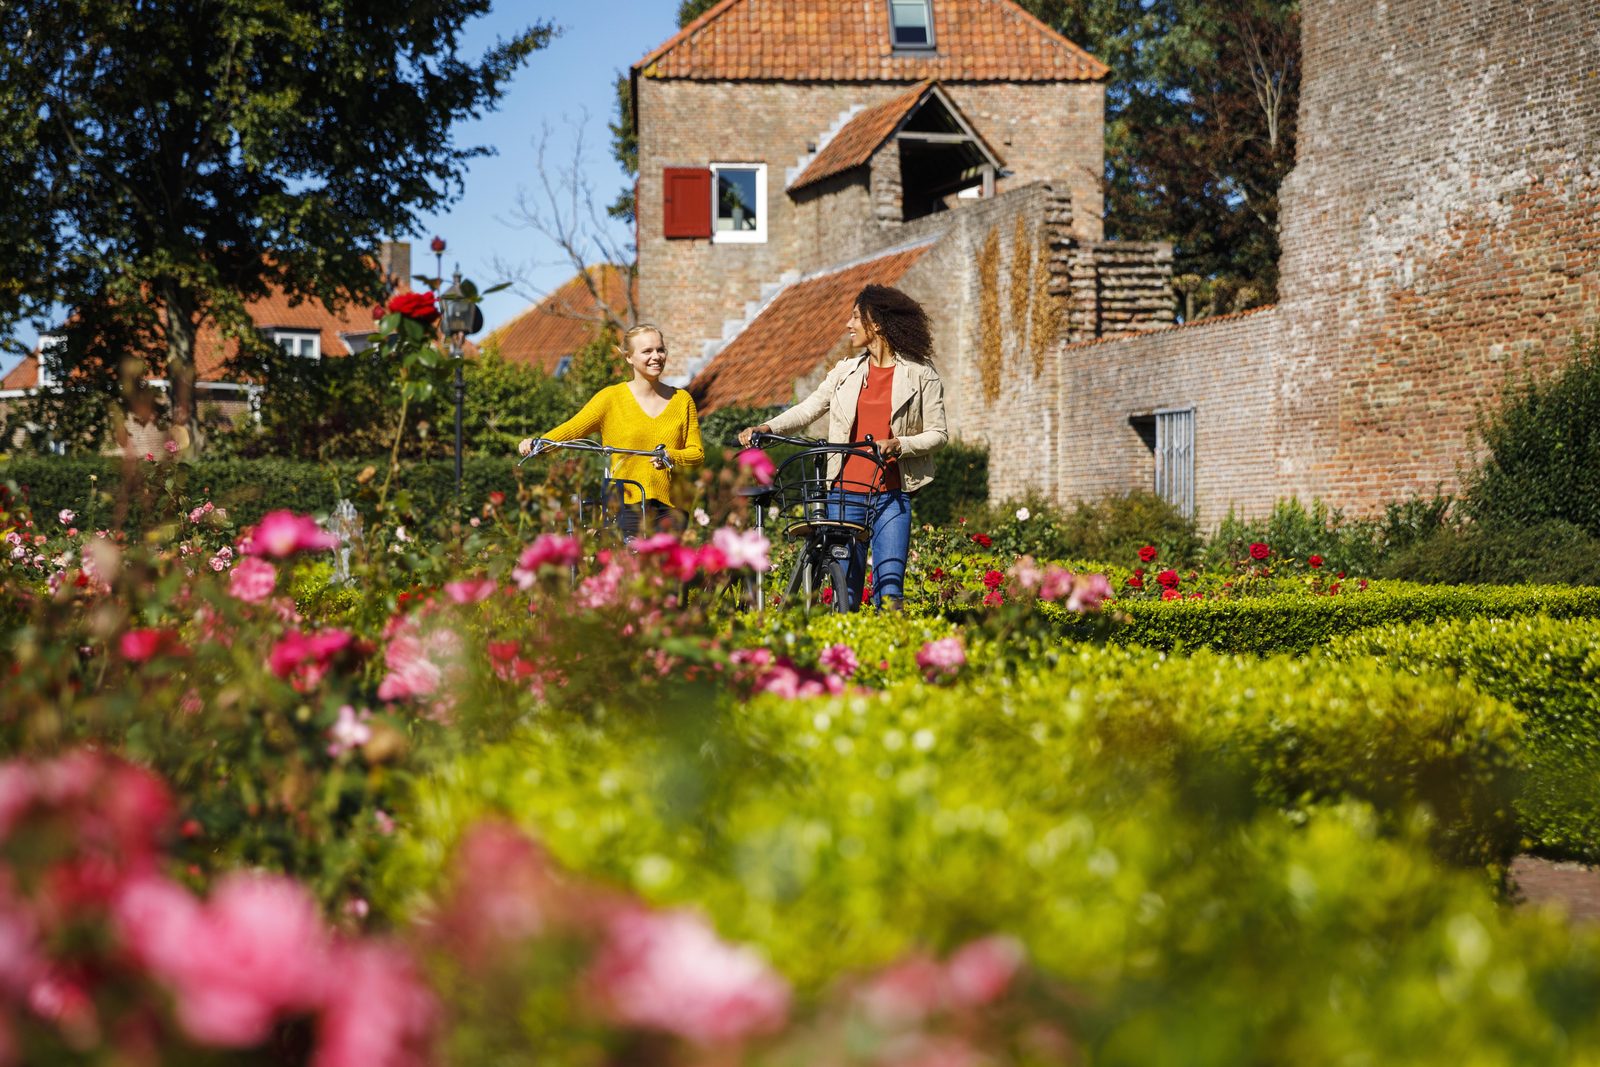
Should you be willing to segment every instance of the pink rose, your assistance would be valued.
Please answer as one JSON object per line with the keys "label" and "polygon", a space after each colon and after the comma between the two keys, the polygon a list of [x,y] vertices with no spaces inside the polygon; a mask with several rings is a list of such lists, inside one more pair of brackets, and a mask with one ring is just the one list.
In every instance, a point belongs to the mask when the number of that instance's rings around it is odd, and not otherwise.
{"label": "pink rose", "polygon": [[131,630],[121,636],[119,646],[122,656],[132,662],[142,662],[150,659],[159,654],[183,651],[176,641],[176,632],[166,629],[147,628]]}
{"label": "pink rose", "polygon": [[488,578],[482,578],[448,582],[444,587],[445,593],[452,602],[462,605],[484,601],[494,594],[497,587],[495,582]]}
{"label": "pink rose", "polygon": [[512,573],[513,577],[520,589],[526,590],[533,586],[541,569],[547,566],[559,568],[576,566],[581,558],[581,545],[575,537],[545,533],[538,536],[533,543],[525,549]]}
{"label": "pink rose", "polygon": [[277,574],[276,568],[264,559],[253,557],[247,557],[240,560],[230,573],[229,594],[245,603],[258,604],[270,597],[275,589]]}
{"label": "pink rose", "polygon": [[740,468],[747,471],[762,485],[770,485],[775,477],[776,468],[769,456],[760,449],[750,448],[740,452],[737,457],[737,462]]}
{"label": "pink rose", "polygon": [[770,542],[760,531],[754,530],[741,531],[725,527],[713,532],[712,544],[722,553],[727,569],[746,569],[765,573],[770,567],[769,555]]}
{"label": "pink rose", "polygon": [[846,678],[853,676],[859,668],[859,661],[850,646],[840,643],[836,643],[825,648],[819,658],[819,664],[826,670]]}
{"label": "pink rose", "polygon": [[1002,936],[991,936],[967,943],[951,956],[946,965],[946,975],[951,996],[957,1003],[969,1006],[980,1006],[992,1003],[1003,995],[1020,969],[1025,957],[1023,946],[1013,938]]}
{"label": "pink rose", "polygon": [[1074,586],[1065,606],[1069,610],[1077,612],[1094,612],[1100,610],[1103,603],[1113,595],[1111,584],[1104,574],[1094,574],[1079,578]]}
{"label": "pink rose", "polygon": [[610,917],[605,942],[588,977],[611,1018],[624,1025],[662,1030],[701,1044],[732,1042],[781,1029],[787,1020],[791,992],[786,982],[750,948],[725,944],[702,918],[686,910],[660,911],[629,907]]}
{"label": "pink rose", "polygon": [[967,662],[961,640],[958,636],[952,636],[925,643],[916,655],[916,663],[930,681],[940,676],[953,676]]}
{"label": "pink rose", "polygon": [[248,548],[242,548],[247,554],[283,558],[302,552],[336,548],[340,543],[336,536],[321,529],[313,518],[296,514],[288,510],[276,510],[265,515],[248,537]]}

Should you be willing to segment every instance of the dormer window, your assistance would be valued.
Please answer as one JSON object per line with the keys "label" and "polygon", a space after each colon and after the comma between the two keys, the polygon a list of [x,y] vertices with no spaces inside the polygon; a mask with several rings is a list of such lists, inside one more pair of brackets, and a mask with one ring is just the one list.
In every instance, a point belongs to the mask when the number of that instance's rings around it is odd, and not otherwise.
{"label": "dormer window", "polygon": [[893,47],[898,50],[931,50],[934,46],[932,11],[932,0],[890,0],[891,31]]}
{"label": "dormer window", "polygon": [[62,334],[42,334],[38,341],[38,360],[37,385],[42,388],[55,386],[56,382],[52,364],[66,356],[66,337]]}
{"label": "dormer window", "polygon": [[267,333],[269,340],[287,355],[314,360],[321,358],[320,343],[320,335],[319,331],[288,329],[268,329]]}

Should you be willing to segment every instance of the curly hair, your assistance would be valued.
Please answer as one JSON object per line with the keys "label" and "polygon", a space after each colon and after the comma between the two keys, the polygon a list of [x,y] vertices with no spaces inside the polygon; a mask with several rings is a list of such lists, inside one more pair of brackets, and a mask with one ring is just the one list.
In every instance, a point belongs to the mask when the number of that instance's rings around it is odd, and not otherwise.
{"label": "curly hair", "polygon": [[879,285],[866,285],[856,299],[855,304],[864,319],[870,321],[874,330],[882,335],[896,353],[907,360],[932,366],[933,343],[928,315],[919,303],[898,289]]}

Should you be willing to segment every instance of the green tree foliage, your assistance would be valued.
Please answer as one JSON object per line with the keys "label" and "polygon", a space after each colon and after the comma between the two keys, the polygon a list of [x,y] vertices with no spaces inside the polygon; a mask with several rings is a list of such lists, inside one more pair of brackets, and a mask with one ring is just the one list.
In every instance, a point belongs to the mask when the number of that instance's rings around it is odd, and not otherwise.
{"label": "green tree foliage", "polygon": [[1483,417],[1478,428],[1487,455],[1482,467],[1468,477],[1463,508],[1469,516],[1483,524],[1524,527],[1551,520],[1562,520],[1600,538],[1600,496],[1595,491],[1600,478],[1600,327],[1585,337],[1574,337],[1570,359],[1546,378],[1527,377],[1506,389],[1499,412]]}
{"label": "green tree foliage", "polygon": [[1276,299],[1278,250],[1278,186],[1294,162],[1300,66],[1298,0],[1019,0],[1024,7],[1108,64],[1106,151],[1108,236],[1124,240],[1173,240],[1189,318],[1236,310]]}
{"label": "green tree foliage", "polygon": [[[0,102],[10,118],[0,136],[0,173],[9,181],[1,243],[10,276],[0,283],[0,325],[73,308],[67,357],[88,357],[91,366],[115,366],[108,334],[147,336],[150,371],[172,380],[173,423],[194,431],[195,337],[208,319],[235,336],[252,330],[245,303],[274,289],[336,306],[377,296],[381,286],[370,252],[385,234],[411,231],[421,213],[437,209],[459,191],[463,163],[490,150],[454,143],[454,124],[494,106],[511,75],[553,32],[540,23],[476,57],[463,54],[462,36],[471,20],[489,11],[489,0],[362,0],[314,6],[269,0],[249,4],[143,3],[132,0],[21,0],[7,6],[0,57]],[[112,393],[115,379],[97,379]]]}

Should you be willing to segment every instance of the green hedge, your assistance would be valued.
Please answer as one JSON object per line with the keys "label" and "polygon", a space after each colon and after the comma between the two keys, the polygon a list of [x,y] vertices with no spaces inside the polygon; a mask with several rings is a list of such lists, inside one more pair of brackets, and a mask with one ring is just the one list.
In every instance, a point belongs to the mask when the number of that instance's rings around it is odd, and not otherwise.
{"label": "green hedge", "polygon": [[944,525],[951,522],[966,509],[985,506],[988,498],[988,453],[986,448],[952,441],[934,454],[935,474],[932,482],[916,493],[913,506],[914,521],[918,524]]}
{"label": "green hedge", "polygon": [[[1600,587],[1512,586],[1443,587],[1385,581],[1360,592],[1325,597],[1288,592],[1253,598],[1167,601],[1129,600],[1115,602],[1115,608],[1130,619],[1112,634],[1118,644],[1139,645],[1162,650],[1207,648],[1221,652],[1266,655],[1283,652],[1302,654],[1338,636],[1374,626],[1543,615],[1559,618],[1600,618]],[[1071,636],[1097,631],[1095,622],[1057,610],[1063,635]]]}
{"label": "green hedge", "polygon": [[[1317,1048],[1371,1063],[1447,1063],[1471,1050],[1484,1063],[1535,1059],[1573,1034],[1529,1038],[1520,1022],[1546,1018],[1535,993],[1570,943],[1554,925],[1502,916],[1482,875],[1441,868],[1425,839],[1461,858],[1503,858],[1515,840],[1501,797],[1516,741],[1513,711],[1457,685],[1386,672],[1370,660],[1343,666],[1086,648],[1017,678],[982,673],[969,687],[898,686],[884,693],[791,702],[766,697],[713,714],[694,702],[592,724],[556,719],[524,727],[514,740],[473,750],[420,782],[412,817],[378,894],[385,907],[423,906],[462,830],[483,815],[507,815],[542,839],[561,863],[661,902],[697,906],[730,938],[753,942],[808,995],[918,948],[941,952],[975,935],[1002,930],[1021,939],[1040,968],[1082,994],[1082,1015],[1068,1022],[1089,1063],[1302,1062]],[[1457,981],[1450,945],[1470,936],[1474,976]],[[1511,965],[1527,979],[1499,988],[1488,977]],[[1519,1019],[1515,1041],[1486,1020]],[[1586,1033],[1592,1004],[1570,1020]]]}
{"label": "green hedge", "polygon": [[1327,657],[1374,656],[1410,673],[1443,672],[1514,706],[1524,715],[1528,773],[1517,798],[1518,817],[1529,845],[1542,851],[1600,862],[1600,621],[1525,617],[1448,622],[1424,627],[1385,626],[1332,641]]}
{"label": "green hedge", "polygon": [[[320,463],[275,459],[202,459],[190,462],[137,463],[129,490],[130,509],[124,527],[131,533],[168,519],[168,479],[180,505],[189,508],[207,499],[226,509],[237,524],[252,524],[271,509],[288,508],[302,512],[328,512],[342,495],[370,515],[374,494],[386,468],[387,459]],[[80,525],[109,523],[123,476],[121,460],[109,457],[15,457],[0,463],[0,483],[15,483],[37,514],[52,515],[66,507],[78,513]],[[450,461],[404,462],[390,494],[410,493],[410,511],[433,515],[448,514],[454,501],[454,463]],[[516,485],[513,459],[500,457],[472,457],[463,463],[463,497],[470,508],[480,507],[492,490],[514,492]],[[372,465],[377,474],[363,486],[356,481],[363,470]]]}

